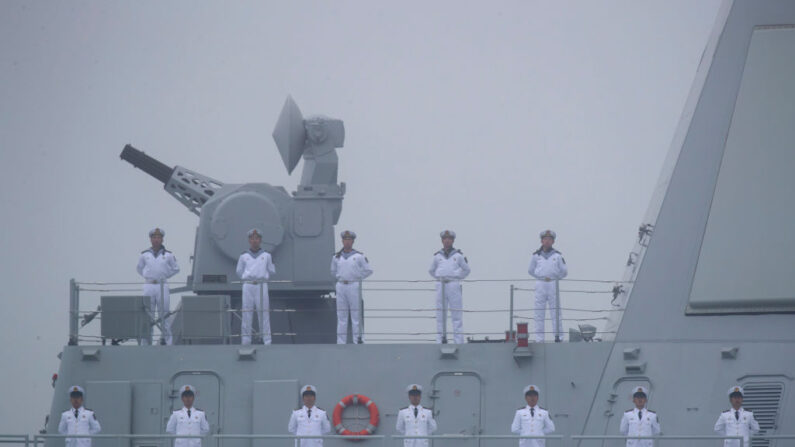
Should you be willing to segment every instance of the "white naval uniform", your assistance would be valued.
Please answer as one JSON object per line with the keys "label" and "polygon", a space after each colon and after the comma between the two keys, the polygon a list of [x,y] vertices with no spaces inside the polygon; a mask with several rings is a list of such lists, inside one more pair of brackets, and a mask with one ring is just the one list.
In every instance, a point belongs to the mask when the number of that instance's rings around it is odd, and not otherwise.
{"label": "white naval uniform", "polygon": [[461,280],[467,277],[471,271],[467,260],[460,250],[453,248],[448,252],[441,250],[434,254],[428,273],[437,280],[436,285],[436,312],[437,332],[436,343],[442,343],[443,322],[447,318],[443,311],[443,299],[446,300],[447,309],[450,310],[455,344],[463,344],[462,324],[463,309]]}
{"label": "white naval uniform", "polygon": [[270,254],[261,248],[257,253],[248,250],[240,255],[236,269],[237,276],[244,282],[242,288],[242,300],[241,345],[251,345],[252,323],[254,309],[256,308],[264,345],[271,344],[271,337],[269,313],[269,298],[267,282],[271,274],[275,273],[275,268]]}
{"label": "white naval uniform", "polygon": [[[93,411],[85,408],[81,406],[77,411],[77,415],[75,415],[75,409],[72,408],[62,413],[58,428],[58,432],[63,435],[84,434],[92,435],[100,433],[101,427]],[[65,438],[65,447],[90,447],[92,442],[91,438]]]}
{"label": "white naval uniform", "polygon": [[[190,409],[184,408],[172,412],[166,427],[166,432],[175,435],[185,435],[204,436],[210,433],[210,427],[206,417],[205,412],[194,407]],[[201,447],[202,440],[197,438],[178,439],[178,438],[174,440],[174,447]]]}
{"label": "white naval uniform", "polygon": [[[655,436],[661,434],[660,425],[656,413],[645,408],[640,410],[636,407],[625,412],[622,417],[620,424],[620,434],[627,436]],[[625,442],[627,447],[654,447],[654,440],[633,439],[629,439]]]}
{"label": "white naval uniform", "polygon": [[[738,410],[730,409],[721,413],[714,427],[715,432],[721,435],[730,436],[742,436],[746,447],[750,446],[749,439],[750,435],[758,433],[760,429],[758,422],[754,418],[753,413],[745,410],[742,407]],[[737,439],[728,439],[724,441],[724,447],[740,447],[740,441]]]}
{"label": "white naval uniform", "polygon": [[[141,253],[137,266],[137,272],[144,278],[143,295],[150,297],[150,316],[154,322],[156,314],[158,319],[163,318],[170,310],[170,300],[169,287],[165,281],[180,271],[176,257],[162,245],[156,254],[151,247]],[[162,335],[165,339],[167,345],[172,345],[171,323],[167,318],[162,323]],[[141,344],[148,344],[149,340],[140,340]]]}
{"label": "white naval uniform", "polygon": [[548,253],[540,249],[533,253],[528,270],[529,274],[538,280],[535,285],[535,311],[534,315],[535,329],[535,342],[544,342],[544,319],[547,303],[549,306],[553,332],[555,337],[562,337],[562,330],[559,318],[559,305],[556,301],[557,291],[557,280],[565,278],[569,272],[562,254],[553,248]]}
{"label": "white naval uniform", "polygon": [[[288,431],[295,435],[307,435],[318,436],[326,434],[331,431],[331,426],[325,411],[314,405],[311,409],[311,416],[309,413],[310,409],[305,406],[292,412],[288,425]],[[300,442],[300,447],[322,447],[323,443],[323,439],[302,439]],[[295,447],[299,446],[299,440],[296,440]]]}
{"label": "white naval uniform", "polygon": [[[396,431],[401,434],[407,436],[422,436],[431,435],[437,430],[437,424],[433,417],[431,410],[424,408],[420,405],[415,406],[411,405],[400,410],[397,416]],[[429,443],[427,439],[404,439],[404,447],[427,447]],[[415,409],[417,409],[415,417]]]}
{"label": "white naval uniform", "polygon": [[[514,434],[529,436],[544,436],[555,431],[555,426],[549,416],[549,412],[539,406],[531,407],[527,405],[516,411],[514,419],[511,426],[511,430]],[[545,443],[545,439],[519,439],[519,447],[544,447]]]}
{"label": "white naval uniform", "polygon": [[350,313],[353,342],[356,343],[361,334],[360,329],[360,281],[370,276],[373,272],[364,254],[355,250],[346,253],[341,250],[332,257],[331,266],[331,273],[337,280],[336,286],[337,326],[337,344],[345,344],[347,340],[348,313]]}

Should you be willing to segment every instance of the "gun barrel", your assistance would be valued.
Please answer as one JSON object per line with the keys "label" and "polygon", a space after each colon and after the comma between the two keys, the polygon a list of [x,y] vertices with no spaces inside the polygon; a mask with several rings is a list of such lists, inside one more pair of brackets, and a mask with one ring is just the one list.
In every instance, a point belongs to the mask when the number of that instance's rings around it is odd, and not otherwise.
{"label": "gun barrel", "polygon": [[121,159],[126,161],[162,182],[165,185],[170,179],[175,168],[170,167],[154,158],[147,155],[143,152],[135,148],[128,143],[123,149],[120,155]]}

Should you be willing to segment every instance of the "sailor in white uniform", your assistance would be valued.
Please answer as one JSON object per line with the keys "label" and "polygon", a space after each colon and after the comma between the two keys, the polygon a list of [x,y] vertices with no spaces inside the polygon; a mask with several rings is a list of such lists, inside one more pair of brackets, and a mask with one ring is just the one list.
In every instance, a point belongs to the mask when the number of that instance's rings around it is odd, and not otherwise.
{"label": "sailor in white uniform", "polygon": [[[162,331],[160,344],[172,345],[171,322],[166,316],[170,310],[170,302],[169,287],[166,280],[180,271],[175,256],[163,246],[164,231],[159,228],[154,228],[149,233],[151,247],[141,253],[137,266],[137,272],[144,278],[143,295],[150,297],[150,317],[154,322],[156,314],[158,320],[162,320],[161,325]],[[149,344],[149,339],[139,340],[139,344]]]}
{"label": "sailor in white uniform", "polygon": [[[515,414],[511,427],[512,432],[519,435],[530,436],[543,436],[555,432],[555,426],[550,417],[548,411],[538,406],[539,395],[540,389],[535,385],[529,385],[523,389],[527,405],[518,409]],[[545,447],[545,439],[519,439],[519,447]]]}
{"label": "sailor in white uniform", "polygon": [[331,266],[331,273],[336,279],[337,333],[337,344],[345,344],[347,340],[348,318],[349,314],[352,325],[352,335],[354,343],[363,343],[363,338],[360,329],[360,319],[361,315],[360,302],[360,293],[361,281],[373,273],[368,260],[362,253],[352,248],[356,236],[354,232],[345,230],[341,234],[343,248],[332,257]]}
{"label": "sailor in white uniform", "polygon": [[269,313],[269,298],[267,282],[271,274],[275,273],[275,268],[270,254],[261,248],[262,234],[259,229],[251,229],[248,234],[249,249],[241,254],[237,263],[236,272],[239,278],[243,281],[242,290],[242,300],[241,345],[250,345],[252,340],[252,319],[256,308],[263,344],[271,344],[271,337]]}
{"label": "sailor in white uniform", "polygon": [[[742,406],[744,395],[744,391],[741,386],[735,385],[728,390],[729,399],[731,404],[731,409],[722,412],[717,421],[714,427],[714,431],[720,435],[729,436],[742,436],[744,440],[744,446],[750,446],[749,440],[749,436],[757,433],[761,430],[757,421],[756,421],[752,412],[745,410]],[[724,442],[724,447],[740,447],[740,441],[737,439],[726,439]]]}
{"label": "sailor in white uniform", "polygon": [[[411,436],[425,436],[433,434],[437,428],[437,424],[430,409],[423,408],[420,404],[422,388],[419,384],[412,384],[407,387],[408,397],[411,405],[400,410],[397,416],[396,431],[402,435]],[[430,444],[427,439],[404,439],[404,447],[426,447]]]}
{"label": "sailor in white uniform", "polygon": [[[633,388],[632,400],[635,405],[633,409],[627,410],[623,415],[620,424],[620,434],[627,436],[654,436],[659,435],[661,431],[659,421],[655,412],[651,411],[646,408],[648,390],[642,386]],[[625,442],[627,447],[654,447],[654,440],[637,439],[629,439]]]}
{"label": "sailor in white uniform", "polygon": [[[83,407],[84,388],[74,385],[69,388],[70,403],[73,407],[62,413],[58,428],[58,432],[63,435],[73,435],[77,434],[86,435],[92,435],[100,433],[101,427],[95,415],[94,411]],[[65,447],[90,447],[92,443],[91,438],[65,438]]]}
{"label": "sailor in white uniform", "polygon": [[[195,396],[195,388],[190,385],[185,385],[180,388],[181,401],[182,400],[184,408],[172,412],[167,424],[166,432],[173,435],[182,435],[205,436],[210,433],[210,427],[204,411],[197,408],[193,407]],[[174,439],[174,447],[201,447],[202,443],[202,439],[196,438]]]}
{"label": "sailor in white uniform", "polygon": [[562,341],[562,330],[559,318],[559,304],[557,300],[557,281],[566,277],[569,272],[566,263],[561,253],[552,247],[556,238],[556,233],[550,230],[546,230],[540,233],[541,247],[532,255],[528,271],[530,275],[537,279],[535,287],[535,311],[534,315],[535,329],[535,342],[544,342],[544,321],[547,305],[549,305],[553,331],[556,343]]}
{"label": "sailor in white uniform", "polygon": [[[315,406],[316,394],[316,387],[312,385],[306,385],[300,389],[303,403],[303,407],[293,411],[288,424],[288,431],[294,435],[317,436],[325,435],[331,431],[331,426],[325,411]],[[323,447],[323,439],[301,439],[299,445],[299,440],[296,440],[295,447]]]}
{"label": "sailor in white uniform", "polygon": [[467,259],[460,250],[452,247],[456,237],[455,231],[445,230],[440,233],[443,248],[434,254],[429,270],[429,274],[436,279],[436,314],[437,330],[436,343],[446,343],[443,327],[446,316],[444,309],[444,303],[450,311],[455,344],[463,344],[463,315],[462,286],[461,281],[469,275],[471,271]]}

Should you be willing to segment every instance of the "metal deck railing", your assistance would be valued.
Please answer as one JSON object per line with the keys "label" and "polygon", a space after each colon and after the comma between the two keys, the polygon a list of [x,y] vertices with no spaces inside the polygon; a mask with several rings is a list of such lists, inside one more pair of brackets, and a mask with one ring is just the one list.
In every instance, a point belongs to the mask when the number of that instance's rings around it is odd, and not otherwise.
{"label": "metal deck railing", "polygon": [[[676,446],[717,445],[717,441],[736,440],[741,447],[750,447],[744,441],[742,436],[694,435],[627,436],[619,435],[562,435],[552,434],[544,436],[447,434],[424,436],[384,435],[352,436],[329,435],[315,436],[298,436],[290,434],[217,434],[202,436],[159,434],[114,434],[80,435],[41,434],[33,435],[0,435],[0,443],[29,447],[44,447],[47,441],[54,441],[59,445],[67,438],[74,438],[102,440],[112,440],[120,447],[130,440],[153,441],[161,447],[169,447],[174,439],[203,439],[203,447],[219,445],[225,440],[238,440],[287,441],[283,443],[268,442],[264,445],[293,445],[294,440],[311,439],[320,439],[334,441],[334,445],[344,441],[341,445],[351,445],[349,441],[360,441],[364,445],[380,445],[386,447],[396,447],[402,445],[402,440],[413,439],[426,439],[446,445],[478,445],[483,447],[516,445],[520,439],[533,439],[550,441],[550,447],[560,446],[623,445],[628,440],[652,440],[656,446]],[[751,444],[754,440],[786,441],[776,443],[776,447],[795,447],[795,435],[765,435],[750,437]]]}
{"label": "metal deck railing", "polygon": [[[369,343],[417,343],[434,342],[437,334],[435,321],[437,310],[449,316],[444,319],[442,333],[446,341],[451,338],[448,322],[450,312],[457,309],[447,309],[445,299],[440,309],[435,308],[436,280],[365,280],[360,283],[362,321],[368,323],[360,335]],[[464,337],[471,341],[511,341],[516,322],[534,320],[533,296],[535,279],[531,278],[514,279],[466,279],[460,281],[464,288],[464,305],[461,311],[464,315]],[[619,318],[624,309],[614,303],[617,297],[624,293],[624,283],[620,281],[577,279],[562,279],[558,285],[561,334],[554,334],[551,329],[549,313],[545,314],[546,327],[545,336],[549,340],[556,335],[563,337],[570,328],[580,331],[580,325],[588,324],[597,327],[589,336],[595,339],[612,336],[614,332],[599,329],[611,318]],[[105,339],[97,327],[104,313],[99,303],[101,296],[141,295],[143,282],[103,282],[70,280],[69,344],[91,344],[104,343]],[[303,313],[329,311],[325,309],[272,308],[268,312],[273,316],[281,313],[293,316]],[[152,313],[147,314],[151,325],[155,328],[153,340],[161,335],[163,319]],[[587,296],[592,306],[577,307],[567,304],[582,296]],[[235,308],[225,309],[233,319],[240,320],[242,311]],[[179,305],[164,317],[171,320],[178,312],[189,313]],[[186,287],[175,287],[172,291],[172,301],[179,303],[178,290],[188,291]],[[241,334],[229,332],[229,343],[239,343]],[[273,331],[271,336],[295,336],[294,332]],[[411,330],[404,329],[407,321],[411,321]],[[234,281],[232,285],[239,287],[242,281]],[[289,283],[289,281],[268,281],[272,283]],[[171,282],[172,287],[186,284]],[[501,300],[504,305],[494,305]],[[307,335],[319,335],[315,333],[303,333]],[[255,337],[262,334],[254,332]]]}

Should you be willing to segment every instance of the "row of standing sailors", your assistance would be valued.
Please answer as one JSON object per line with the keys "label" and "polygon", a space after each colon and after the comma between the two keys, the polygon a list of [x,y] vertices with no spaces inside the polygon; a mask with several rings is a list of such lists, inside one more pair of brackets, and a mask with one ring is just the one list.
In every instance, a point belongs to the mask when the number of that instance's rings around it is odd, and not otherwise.
{"label": "row of standing sailors", "polygon": [[[538,405],[540,390],[536,385],[529,385],[523,389],[527,405],[516,410],[511,426],[511,432],[521,436],[545,436],[555,431],[555,425],[547,410]],[[328,434],[332,428],[325,410],[315,406],[317,388],[312,385],[306,385],[300,389],[303,406],[292,412],[288,424],[289,433],[299,436],[320,436]],[[750,435],[759,433],[759,425],[752,413],[742,407],[744,389],[737,385],[730,388],[728,392],[731,408],[721,413],[714,427],[716,433],[723,436],[743,436],[744,445],[748,445]],[[405,436],[430,436],[437,430],[437,424],[430,409],[421,406],[422,386],[417,384],[411,384],[406,388],[410,405],[400,410],[397,416],[395,431]],[[204,411],[194,407],[195,388],[190,385],[184,385],[179,390],[184,407],[173,412],[167,424],[166,432],[170,434],[204,436],[209,434],[210,428]],[[655,436],[661,433],[660,421],[656,413],[646,408],[648,389],[640,386],[633,389],[632,399],[635,406],[623,414],[620,424],[620,433],[625,436]],[[83,407],[83,387],[74,386],[69,389],[72,408],[62,413],[58,429],[61,434],[93,435],[102,431],[99,422],[93,411]],[[91,447],[91,438],[66,438],[66,447]],[[627,439],[626,447],[653,447],[654,440],[647,439]],[[175,439],[174,447],[201,447],[201,439]],[[544,447],[546,442],[542,439],[520,439],[519,447]],[[428,439],[405,439],[404,447],[428,447]],[[304,439],[300,441],[300,447],[322,447],[323,439]],[[734,439],[724,440],[724,447],[739,447],[741,441]]]}
{"label": "row of standing sailors", "polygon": [[[257,228],[248,232],[249,249],[240,255],[235,271],[242,283],[241,345],[251,345],[253,313],[257,313],[263,344],[271,344],[268,289],[267,282],[276,269],[271,254],[261,248],[262,234]],[[462,251],[453,247],[456,236],[455,231],[445,230],[440,233],[442,249],[434,253],[429,273],[436,280],[436,343],[447,343],[444,334],[445,308],[450,310],[454,344],[464,344],[462,281],[472,272]],[[357,234],[346,230],[341,233],[342,249],[332,257],[330,270],[336,281],[335,287],[337,302],[337,344],[346,344],[349,317],[355,343],[363,343],[361,332],[360,283],[374,273],[366,256],[352,247]],[[568,268],[561,253],[552,247],[557,236],[554,231],[546,230],[540,233],[541,246],[531,257],[528,273],[537,279],[534,317],[536,342],[544,342],[545,308],[549,307],[555,341],[563,341],[557,299],[557,280],[567,277]],[[164,231],[158,227],[149,232],[151,247],[141,253],[137,267],[138,274],[145,279],[143,294],[150,298],[150,316],[162,321],[162,344],[171,345],[173,341],[170,322],[165,316],[170,310],[169,290],[166,280],[179,272],[179,267],[173,254],[163,246]]]}

